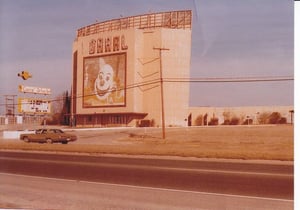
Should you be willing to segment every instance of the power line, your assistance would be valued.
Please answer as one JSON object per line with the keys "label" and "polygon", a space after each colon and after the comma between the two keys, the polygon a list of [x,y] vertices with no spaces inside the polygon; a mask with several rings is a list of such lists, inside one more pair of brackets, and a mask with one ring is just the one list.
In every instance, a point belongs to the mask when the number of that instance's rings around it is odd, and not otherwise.
{"label": "power line", "polygon": [[[160,80],[158,79],[155,79],[147,81],[144,82],[136,83],[129,85],[126,86],[128,87],[115,89],[106,92],[110,93],[108,92],[113,93],[111,92],[126,90],[135,88],[140,87],[151,85],[158,83],[160,83]],[[31,99],[34,100],[41,100],[50,102],[61,101],[65,100],[67,98],[64,96],[60,97],[55,98],[57,99]],[[82,98],[87,97],[98,95],[95,93],[91,93],[93,94],[79,95],[72,97],[73,96],[68,96],[71,97],[71,100],[74,99]],[[20,103],[23,104],[30,104],[30,102],[26,102],[28,103]],[[5,104],[0,104],[0,106],[7,105]]]}
{"label": "power line", "polygon": [[[126,90],[155,84],[163,82],[174,83],[183,83],[181,82],[188,83],[241,83],[262,82],[275,82],[294,81],[294,77],[292,76],[283,76],[269,77],[264,77],[221,77],[216,78],[212,77],[204,78],[163,78],[161,79],[159,78],[142,82],[135,83],[128,85],[123,88],[119,88],[108,92],[110,92]],[[73,98],[74,99],[82,98],[96,95],[96,93],[92,93],[94,94],[82,95],[74,96],[70,96],[72,101]],[[61,101],[65,100],[67,98],[64,96],[59,98],[53,99],[42,99],[50,102]],[[5,106],[8,104],[6,103],[4,104],[0,104],[0,106]],[[30,104],[28,103],[21,103],[24,104]],[[41,99],[37,99],[35,100],[39,100]]]}
{"label": "power line", "polygon": [[276,77],[234,77],[214,78],[165,78],[164,81],[167,82],[194,82],[213,83],[234,83],[253,82],[273,82],[288,81],[292,81],[295,79],[291,76],[278,76]]}

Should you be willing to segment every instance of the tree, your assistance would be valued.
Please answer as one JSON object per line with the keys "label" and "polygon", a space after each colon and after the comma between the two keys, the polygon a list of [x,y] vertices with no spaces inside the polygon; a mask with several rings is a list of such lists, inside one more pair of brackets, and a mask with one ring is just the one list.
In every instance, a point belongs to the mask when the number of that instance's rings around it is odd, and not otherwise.
{"label": "tree", "polygon": [[240,119],[233,114],[227,111],[228,112],[223,112],[224,120],[223,125],[238,125],[240,123]]}
{"label": "tree", "polygon": [[223,112],[224,122],[227,121],[225,122],[230,122],[231,113],[229,111],[225,111]]}
{"label": "tree", "polygon": [[214,117],[212,119],[211,117],[210,123],[209,121],[208,125],[218,125],[219,123],[219,119],[215,117]]}
{"label": "tree", "polygon": [[243,123],[241,124],[246,125],[252,125],[253,123],[253,119],[252,119],[248,117],[243,121]]}
{"label": "tree", "polygon": [[200,115],[196,117],[198,118],[195,119],[195,125],[198,126],[202,126],[203,124],[203,117],[204,116]]}
{"label": "tree", "polygon": [[268,112],[264,112],[262,113],[258,116],[259,123],[262,124],[283,124],[287,123],[287,120],[284,116],[283,118],[279,112],[271,112],[273,113]]}
{"label": "tree", "polygon": [[268,121],[270,114],[269,112],[262,112],[264,113],[260,113],[257,119],[258,119],[259,124],[268,124],[269,122],[268,123],[269,119]]}
{"label": "tree", "polygon": [[237,117],[232,117],[230,121],[230,125],[238,125],[240,123],[240,119]]}
{"label": "tree", "polygon": [[61,124],[65,125],[69,125],[70,121],[68,120],[71,118],[69,118],[71,111],[71,98],[68,93],[68,91],[67,91],[64,93],[65,95],[63,99],[63,106],[61,112]]}
{"label": "tree", "polygon": [[287,119],[281,116],[282,115],[278,112],[273,112],[269,117],[269,123],[272,124],[285,124],[287,121]]}
{"label": "tree", "polygon": [[71,107],[71,98],[68,93],[68,91],[65,91],[60,95],[55,98],[52,102],[51,106],[52,114],[51,118],[47,120],[47,124],[56,125],[69,125],[69,118]]}

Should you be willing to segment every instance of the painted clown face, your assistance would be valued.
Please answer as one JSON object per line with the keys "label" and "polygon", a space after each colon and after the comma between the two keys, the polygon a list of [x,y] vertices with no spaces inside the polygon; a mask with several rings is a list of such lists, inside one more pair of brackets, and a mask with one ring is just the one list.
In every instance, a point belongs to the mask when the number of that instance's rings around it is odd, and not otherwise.
{"label": "painted clown face", "polygon": [[114,83],[113,78],[114,76],[114,72],[111,66],[107,64],[104,64],[101,68],[95,81],[94,88],[97,98],[99,98],[101,100],[107,99],[114,87]]}

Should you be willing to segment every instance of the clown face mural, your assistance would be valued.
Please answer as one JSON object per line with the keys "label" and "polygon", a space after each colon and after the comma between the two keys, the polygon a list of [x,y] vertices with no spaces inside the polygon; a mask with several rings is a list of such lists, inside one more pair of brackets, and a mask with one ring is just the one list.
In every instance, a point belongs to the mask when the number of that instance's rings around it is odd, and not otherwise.
{"label": "clown face mural", "polygon": [[95,93],[97,97],[101,100],[103,100],[108,99],[108,98],[112,93],[112,92],[116,90],[113,79],[114,77],[114,72],[112,68],[109,64],[106,64],[102,67],[100,67],[100,70],[96,80],[95,79],[94,87]]}
{"label": "clown face mural", "polygon": [[125,106],[125,80],[126,70],[125,59],[126,57],[124,53],[122,54],[112,55],[99,57],[85,58],[84,61],[84,92],[83,103],[84,107],[96,107],[121,106]]}

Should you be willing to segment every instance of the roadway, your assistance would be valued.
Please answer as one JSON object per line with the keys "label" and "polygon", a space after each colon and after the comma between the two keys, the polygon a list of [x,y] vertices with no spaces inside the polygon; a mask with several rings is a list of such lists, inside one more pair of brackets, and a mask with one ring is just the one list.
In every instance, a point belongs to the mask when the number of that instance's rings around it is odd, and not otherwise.
{"label": "roadway", "polygon": [[[135,187],[142,191],[138,194],[142,196],[146,188],[151,191],[159,190],[161,196],[167,196],[160,190],[162,189],[181,194],[188,195],[183,192],[189,192],[190,196],[195,197],[200,197],[195,200],[203,201],[203,196],[217,196],[224,195],[227,200],[229,195],[234,201],[242,199],[243,207],[246,199],[252,199],[257,200],[250,205],[261,203],[257,201],[265,201],[260,206],[266,208],[266,202],[272,206],[272,209],[292,209],[293,201],[293,187],[294,183],[293,166],[294,165],[276,162],[276,164],[261,162],[227,161],[168,159],[143,158],[102,156],[79,155],[42,153],[16,152],[10,152],[0,151],[0,173],[4,176],[8,183],[14,176],[8,176],[7,174],[27,175],[21,179],[26,179],[30,177],[44,177],[45,179],[68,180],[72,180],[76,183],[87,183],[94,186],[92,183],[113,186],[130,186]],[[205,206],[205,202],[193,203],[188,202],[194,208],[199,207],[201,204],[204,208],[215,209],[211,206]],[[236,205],[229,209],[240,209]],[[250,209],[259,209],[259,205],[255,207]],[[131,188],[125,190],[121,188],[129,193]],[[10,181],[11,185],[16,182]],[[154,209],[159,209],[157,205]],[[189,200],[189,196],[185,199]]]}

